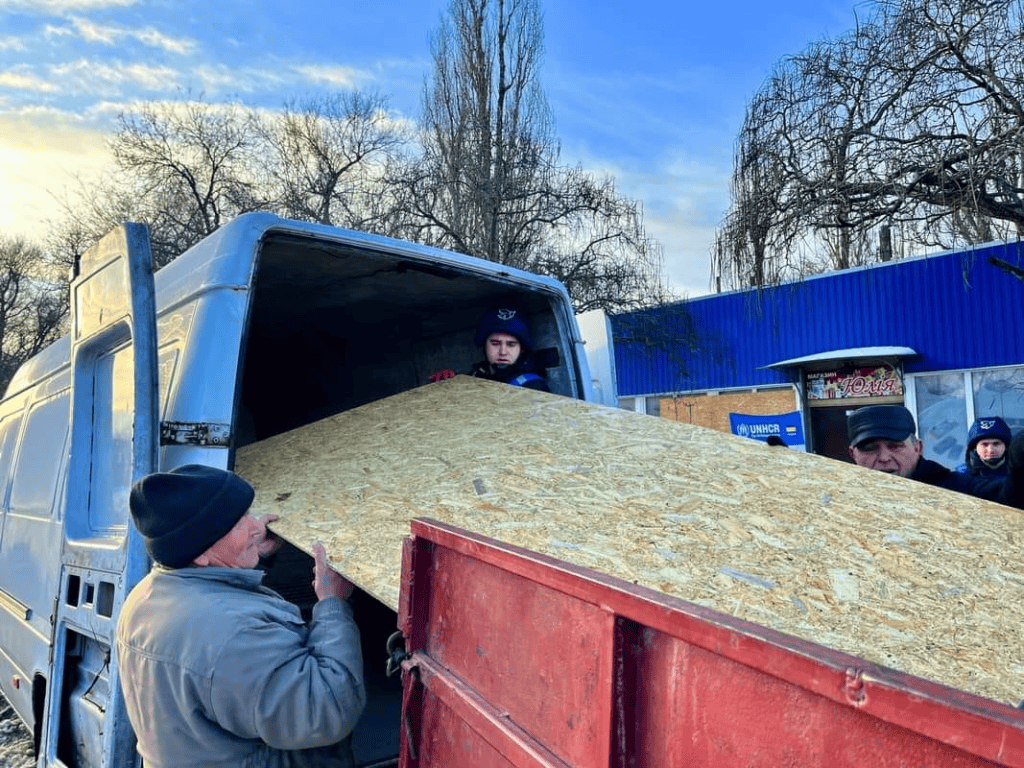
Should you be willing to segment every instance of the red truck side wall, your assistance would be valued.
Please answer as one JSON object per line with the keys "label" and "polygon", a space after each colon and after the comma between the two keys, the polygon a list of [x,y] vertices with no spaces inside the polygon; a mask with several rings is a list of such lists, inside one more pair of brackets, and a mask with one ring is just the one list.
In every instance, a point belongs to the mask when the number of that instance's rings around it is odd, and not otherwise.
{"label": "red truck side wall", "polygon": [[483,768],[494,766],[562,768],[738,768],[790,766],[914,768],[1005,765],[1024,767],[1024,715],[1008,706],[916,678],[634,585],[437,523],[413,521],[413,538],[406,542],[399,621],[411,656],[403,664],[406,692],[402,754],[404,768]]}

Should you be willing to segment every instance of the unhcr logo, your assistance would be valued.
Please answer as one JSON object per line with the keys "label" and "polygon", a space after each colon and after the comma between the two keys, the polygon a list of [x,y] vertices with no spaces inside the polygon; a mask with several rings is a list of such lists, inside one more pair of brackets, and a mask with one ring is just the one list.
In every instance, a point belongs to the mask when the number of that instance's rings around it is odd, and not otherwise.
{"label": "unhcr logo", "polygon": [[758,424],[740,423],[737,428],[737,435],[744,437],[759,437],[773,435],[780,435],[781,431],[779,424]]}

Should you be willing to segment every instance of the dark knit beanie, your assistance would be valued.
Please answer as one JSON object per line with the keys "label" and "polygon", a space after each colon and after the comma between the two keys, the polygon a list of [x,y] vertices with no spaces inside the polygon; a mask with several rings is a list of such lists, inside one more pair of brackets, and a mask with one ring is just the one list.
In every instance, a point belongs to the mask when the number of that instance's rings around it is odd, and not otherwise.
{"label": "dark knit beanie", "polygon": [[477,346],[483,346],[491,335],[495,333],[507,333],[517,338],[522,346],[531,351],[534,347],[533,339],[530,327],[525,315],[521,310],[513,308],[497,308],[486,313],[479,321],[475,342]]}
{"label": "dark knit beanie", "polygon": [[969,429],[967,451],[968,453],[976,448],[978,442],[984,439],[999,439],[1008,447],[1012,439],[1011,429],[1003,419],[997,416],[978,417]]}
{"label": "dark knit beanie", "polygon": [[231,530],[246,512],[254,499],[255,493],[251,485],[233,472],[191,463],[163,473],[153,473],[141,479],[133,486],[130,496],[130,508],[136,527],[143,536],[147,550],[154,561],[171,568],[185,567]]}

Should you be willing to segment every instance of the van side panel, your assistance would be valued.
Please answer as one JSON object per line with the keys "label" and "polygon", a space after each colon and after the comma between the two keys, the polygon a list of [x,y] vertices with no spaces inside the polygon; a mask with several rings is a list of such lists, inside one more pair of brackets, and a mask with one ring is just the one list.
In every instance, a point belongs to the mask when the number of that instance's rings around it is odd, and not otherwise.
{"label": "van side panel", "polygon": [[[30,608],[12,593],[19,591],[12,579],[4,579],[0,592],[0,676],[0,680],[11,683],[5,687],[10,702],[26,722],[32,722],[30,664],[26,662],[27,652],[39,639],[28,623]],[[0,564],[9,559],[4,545],[6,539],[11,471],[21,428],[24,409],[19,402],[13,409],[8,402],[7,414],[0,423],[0,496]]]}
{"label": "van side panel", "polygon": [[25,606],[24,630],[9,650],[22,659],[23,674],[44,672],[48,664],[48,639],[52,631],[54,597],[60,570],[54,566],[59,562],[63,536],[56,500],[65,467],[70,391],[66,389],[31,405],[22,424],[12,474],[10,494],[0,551],[0,572],[18,576],[4,581],[4,592]]}

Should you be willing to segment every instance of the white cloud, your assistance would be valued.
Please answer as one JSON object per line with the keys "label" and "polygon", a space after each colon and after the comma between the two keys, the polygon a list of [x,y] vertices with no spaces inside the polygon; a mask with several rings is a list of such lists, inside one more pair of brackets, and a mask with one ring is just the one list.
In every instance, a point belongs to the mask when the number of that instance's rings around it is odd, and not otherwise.
{"label": "white cloud", "polygon": [[[647,234],[663,245],[664,273],[673,291],[691,298],[709,293],[710,251],[719,220],[728,202],[728,185],[729,169],[718,168],[706,159],[697,159],[681,148],[675,148],[674,153],[638,167],[624,167],[612,160],[588,157],[583,160],[584,167],[594,173],[614,177],[618,193],[642,203],[644,212],[644,223]],[[563,156],[563,162],[577,162],[572,158]]]}
{"label": "white cloud", "polygon": [[135,86],[157,90],[167,90],[174,87],[181,79],[181,73],[171,67],[113,61],[102,63],[94,60],[80,59],[73,62],[52,67],[51,72],[54,78],[60,82],[63,90],[75,92],[79,94],[106,95],[116,95],[126,87]]}
{"label": "white cloud", "polygon": [[134,6],[138,0],[0,0],[0,11],[8,10],[13,11],[31,11],[39,14],[62,15],[79,11],[88,11],[109,8],[120,8]]}
{"label": "white cloud", "polygon": [[709,227],[671,216],[645,217],[645,225],[648,233],[663,245],[664,273],[672,290],[683,297],[692,298],[709,293],[710,263],[710,246],[714,237],[714,227]]}
{"label": "white cloud", "polygon": [[100,125],[109,125],[112,119],[124,112],[129,112],[136,108],[138,104],[127,101],[115,101],[101,100],[93,103],[86,108],[81,114],[83,121]]}
{"label": "white cloud", "polygon": [[333,65],[306,65],[295,67],[295,71],[312,82],[339,88],[354,88],[359,80],[370,79],[368,73],[348,67]]}
{"label": "white cloud", "polygon": [[113,45],[120,39],[127,36],[127,31],[122,27],[111,25],[102,25],[81,17],[72,17],[71,22],[75,30],[82,39],[88,42]]}
{"label": "white cloud", "polygon": [[195,88],[203,92],[222,93],[237,91],[246,92],[266,88],[268,84],[279,84],[280,78],[276,73],[230,68],[225,65],[203,65],[195,67],[190,70],[190,80]]}
{"label": "white cloud", "polygon": [[123,39],[134,39],[148,46],[176,54],[184,55],[193,51],[195,47],[194,41],[182,38],[173,38],[166,35],[152,27],[134,29],[118,25],[103,25],[78,16],[71,18],[71,23],[79,36],[85,41],[113,46]]}
{"label": "white cloud", "polygon": [[0,37],[0,51],[22,51],[26,50],[26,46],[21,39],[14,37]]}
{"label": "white cloud", "polygon": [[125,67],[111,68],[114,73],[123,72],[127,82],[147,88],[155,90],[161,89],[165,90],[176,82],[179,76],[179,72],[171,67],[163,66],[155,66],[135,63]]}
{"label": "white cloud", "polygon": [[72,37],[75,33],[69,26],[57,26],[50,24],[44,26],[43,33],[46,38],[63,37]]}
{"label": "white cloud", "polygon": [[44,92],[52,93],[58,90],[55,84],[39,77],[24,68],[13,69],[15,70],[0,71],[0,87],[18,90]]}
{"label": "white cloud", "polygon": [[25,65],[0,72],[0,87],[43,93],[64,93],[96,100],[128,98],[135,95],[134,90],[147,91],[156,94],[189,91],[205,94],[211,100],[234,94],[302,90],[303,84],[339,88],[353,88],[357,79],[369,77],[360,71],[342,67],[316,66],[274,69],[264,68],[236,68],[221,64],[191,65],[186,68],[114,59],[80,58],[76,60],[50,66],[45,75],[41,76]]}
{"label": "white cloud", "polygon": [[184,55],[191,53],[195,48],[195,42],[191,40],[171,38],[152,28],[148,27],[134,33],[137,39],[141,42],[151,47],[158,48],[172,53]]}
{"label": "white cloud", "polygon": [[119,38],[124,36],[124,28],[108,25],[101,25],[80,17],[72,17],[71,23],[78,35],[87,42],[100,43],[112,46]]}
{"label": "white cloud", "polygon": [[342,89],[355,88],[359,82],[372,79],[371,75],[361,70],[341,66],[325,65],[311,65],[277,68],[231,67],[221,64],[208,64],[193,67],[188,70],[188,81],[193,90],[209,94],[270,93],[277,91],[290,92],[307,84]]}
{"label": "white cloud", "polygon": [[173,38],[152,27],[136,29],[119,25],[101,24],[79,16],[71,16],[67,25],[59,26],[50,24],[44,27],[44,36],[49,37],[63,37],[76,36],[88,43],[112,46],[119,45],[123,40],[133,39],[149,47],[180,55],[192,53],[196,47],[195,41],[185,38]]}

